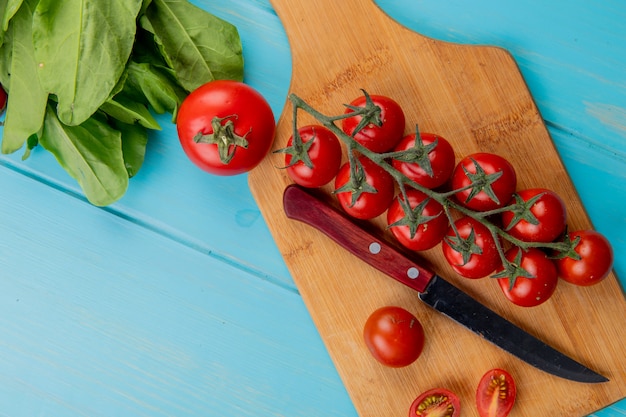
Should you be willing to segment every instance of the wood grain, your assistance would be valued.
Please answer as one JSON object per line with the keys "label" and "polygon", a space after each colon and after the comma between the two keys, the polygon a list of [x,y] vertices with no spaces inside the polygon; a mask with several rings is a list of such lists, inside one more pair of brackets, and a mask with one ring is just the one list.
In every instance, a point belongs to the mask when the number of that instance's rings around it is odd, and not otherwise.
{"label": "wood grain", "polygon": [[[281,207],[282,191],[290,181],[280,169],[281,158],[274,155],[249,176],[250,187],[360,416],[402,416],[415,395],[434,386],[444,386],[458,392],[464,405],[464,416],[476,416],[472,394],[482,373],[495,366],[508,368],[519,382],[518,402],[511,416],[583,416],[626,396],[626,347],[626,304],[615,275],[593,288],[582,289],[563,283],[549,303],[526,310],[507,303],[494,282],[461,280],[451,272],[437,248],[422,254],[435,268],[477,298],[518,325],[610,378],[610,383],[596,385],[580,384],[550,376],[513,358],[445,318],[419,304],[415,293],[381,275],[308,226],[286,219]],[[301,2],[293,0],[271,1],[285,27],[292,51],[293,68],[291,90],[325,114],[336,114],[363,88],[372,93],[392,96],[407,110],[407,132],[418,122],[421,130],[437,132],[453,142],[457,158],[478,150],[504,154],[517,168],[520,188],[543,185],[560,193],[567,203],[570,229],[590,227],[589,221],[514,60],[507,51],[495,47],[463,46],[427,38],[399,26],[368,0]],[[405,369],[387,369],[375,363],[361,343],[361,328],[370,312],[384,304],[402,305],[415,313],[426,327],[428,340],[421,359]],[[291,132],[291,107],[287,104],[278,124],[275,148],[283,147]],[[302,115],[300,123],[312,122]]]}

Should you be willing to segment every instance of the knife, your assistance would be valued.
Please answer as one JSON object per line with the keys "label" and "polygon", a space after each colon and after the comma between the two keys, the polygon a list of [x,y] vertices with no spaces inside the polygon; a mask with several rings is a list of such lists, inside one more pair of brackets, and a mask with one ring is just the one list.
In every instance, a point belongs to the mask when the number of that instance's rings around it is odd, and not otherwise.
{"label": "knife", "polygon": [[541,370],[559,377],[583,383],[593,383],[608,382],[607,378],[595,372],[553,348],[497,314],[414,259],[396,249],[393,245],[357,224],[345,214],[298,185],[288,185],[283,194],[284,210],[288,218],[303,222],[321,231],[341,246],[370,265],[398,281],[417,291],[419,299],[423,302],[518,358]]}

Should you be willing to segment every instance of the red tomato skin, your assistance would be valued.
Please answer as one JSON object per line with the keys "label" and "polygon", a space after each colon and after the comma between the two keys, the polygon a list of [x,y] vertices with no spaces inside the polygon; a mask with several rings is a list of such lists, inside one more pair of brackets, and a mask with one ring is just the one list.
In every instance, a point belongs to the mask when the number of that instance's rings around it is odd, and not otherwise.
{"label": "red tomato skin", "polygon": [[[343,210],[353,217],[364,220],[371,219],[380,215],[385,212],[393,200],[395,191],[395,184],[393,178],[384,169],[377,165],[367,158],[362,156],[360,159],[366,174],[366,181],[376,189],[377,193],[363,192],[352,206],[352,196],[350,192],[341,192],[335,194]],[[348,182],[350,178],[350,167],[348,162],[343,164],[335,178],[335,191]]]}
{"label": "red tomato skin", "polygon": [[517,391],[515,382],[512,376],[506,371],[502,369],[496,368],[488,371],[483,375],[478,385],[476,392],[476,404],[480,417],[507,417],[514,405]]}
{"label": "red tomato skin", "polygon": [[[392,160],[393,167],[409,178],[428,189],[435,189],[445,184],[449,179],[455,167],[455,156],[453,148],[445,138],[431,133],[419,133],[424,145],[428,145],[437,140],[437,147],[428,154],[433,172],[432,176],[428,175],[422,167],[415,163],[409,163],[396,160]],[[411,148],[415,140],[415,132],[404,137],[394,149],[394,151],[402,151]]]}
{"label": "red tomato skin", "polygon": [[433,388],[419,395],[410,406],[408,416],[411,417],[460,417],[460,400],[456,394],[449,390],[444,388]]}
{"label": "red tomato skin", "polygon": [[557,286],[558,280],[557,269],[555,263],[542,251],[536,248],[531,248],[525,251],[515,247],[508,250],[505,255],[509,261],[514,261],[518,251],[522,251],[521,266],[535,278],[518,277],[515,282],[513,288],[509,288],[510,285],[509,278],[498,278],[498,282],[503,293],[508,300],[519,306],[526,307],[535,307],[547,301],[553,294]]}
{"label": "red tomato skin", "polygon": [[[400,105],[395,101],[387,96],[379,95],[369,95],[373,102],[381,108],[380,118],[383,125],[379,127],[372,124],[366,126],[357,133],[354,137],[356,141],[368,149],[374,152],[381,153],[393,149],[396,144],[402,139],[405,127],[405,115]],[[360,115],[343,119],[341,123],[342,129],[348,136],[352,136],[352,134],[362,118]],[[360,96],[353,100],[350,104],[357,107],[364,107],[366,102],[365,96]],[[345,115],[354,111],[350,108],[346,108]]]}
{"label": "red tomato skin", "polygon": [[[535,225],[523,219],[516,223],[508,232],[513,236],[523,241],[532,242],[551,242],[561,236],[565,229],[567,220],[565,204],[558,194],[550,190],[541,188],[521,190],[517,193],[525,202],[542,193],[543,194],[530,209],[532,214],[536,217],[539,223]],[[502,214],[503,224],[505,227],[509,225],[514,216],[513,211],[507,211]],[[509,204],[515,203],[515,199],[512,199]]]}
{"label": "red tomato skin", "polygon": [[[335,134],[327,128],[323,126],[308,125],[297,129],[302,140],[305,144],[315,137],[315,139],[308,152],[310,158],[314,168],[309,168],[302,161],[298,161],[295,165],[290,165],[292,157],[289,153],[285,155],[286,170],[290,178],[299,185],[309,188],[318,188],[330,182],[336,175],[340,168],[342,155],[342,149],[339,141]],[[294,137],[290,137],[287,144],[288,147],[292,145]]]}
{"label": "red tomato skin", "polygon": [[604,280],[613,269],[614,256],[612,247],[608,240],[599,232],[591,230],[581,230],[568,233],[571,241],[580,236],[581,240],[574,250],[582,257],[581,261],[570,258],[557,259],[556,262],[559,277],[565,281],[575,285],[584,286],[589,286],[594,285]]}
{"label": "red tomato skin", "polygon": [[[437,216],[437,217],[423,224],[419,225],[414,236],[411,237],[409,226],[403,225],[390,227],[391,232],[400,243],[405,247],[411,250],[418,251],[422,251],[430,249],[438,244],[442,240],[448,229],[448,221],[442,206],[437,201],[430,199],[421,214],[424,216]],[[399,201],[404,199],[401,193],[392,202],[387,212],[387,224],[390,226],[394,223],[405,217],[405,213]],[[429,197],[422,192],[414,189],[407,189],[407,195],[410,207],[413,209]]]}
{"label": "red tomato skin", "polygon": [[498,155],[489,153],[475,153],[465,157],[458,163],[453,172],[452,177],[452,189],[455,190],[465,187],[471,184],[471,180],[466,175],[463,168],[472,174],[476,174],[476,168],[472,160],[473,159],[482,167],[486,174],[491,174],[502,171],[502,176],[494,182],[491,186],[495,194],[498,198],[499,202],[493,201],[484,191],[480,191],[471,200],[466,201],[470,194],[470,189],[458,192],[455,196],[461,205],[476,211],[487,211],[496,209],[502,207],[509,202],[516,188],[517,182],[517,177],[513,166],[504,158]]}
{"label": "red tomato skin", "polygon": [[372,356],[380,363],[386,366],[396,368],[407,366],[416,361],[421,354],[424,343],[424,333],[422,325],[412,313],[398,306],[385,306],[374,311],[368,318],[364,326],[363,337],[365,343]]}
{"label": "red tomato skin", "polygon": [[[205,171],[215,175],[227,176],[241,174],[249,171],[258,165],[269,152],[272,145],[275,131],[275,119],[270,105],[260,93],[244,83],[231,80],[215,80],[205,84],[190,93],[183,102],[178,112],[176,124],[180,143],[187,157],[196,165]],[[222,118],[230,117],[235,126],[235,133],[249,140],[247,149],[237,147],[233,158],[227,165],[221,161],[215,144],[196,143],[193,138],[200,132],[205,135],[213,133],[211,123],[214,117]]]}
{"label": "red tomato skin", "polygon": [[[468,238],[473,227],[475,236],[475,243],[482,249],[482,254],[473,254],[467,263],[463,264],[462,254],[454,249],[445,241],[442,245],[443,254],[447,261],[458,274],[466,278],[473,279],[477,279],[485,277],[501,265],[500,257],[497,248],[496,243],[488,228],[476,220],[466,216],[455,221],[455,226],[459,234],[463,238]],[[446,234],[450,237],[455,236],[454,230],[451,226]]]}
{"label": "red tomato skin", "polygon": [[0,83],[0,113],[4,111],[6,107],[8,96],[2,85]]}

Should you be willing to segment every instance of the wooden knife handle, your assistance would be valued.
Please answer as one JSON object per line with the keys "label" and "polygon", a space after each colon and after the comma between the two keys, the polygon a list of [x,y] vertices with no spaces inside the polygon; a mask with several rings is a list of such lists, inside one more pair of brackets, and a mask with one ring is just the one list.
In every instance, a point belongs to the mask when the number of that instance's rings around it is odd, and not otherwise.
{"label": "wooden knife handle", "polygon": [[346,215],[312,194],[300,186],[290,184],[285,190],[283,196],[283,206],[287,217],[307,224],[321,231],[341,246],[373,267],[413,289],[423,293],[435,274],[396,249],[389,243],[354,222]]}

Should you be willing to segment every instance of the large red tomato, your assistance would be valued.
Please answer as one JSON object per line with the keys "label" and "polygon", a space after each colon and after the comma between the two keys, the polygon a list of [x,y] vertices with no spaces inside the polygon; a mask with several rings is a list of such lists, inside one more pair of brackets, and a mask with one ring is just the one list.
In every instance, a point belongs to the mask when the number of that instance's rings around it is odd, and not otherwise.
{"label": "large red tomato", "polygon": [[[350,136],[354,135],[354,139],[362,145],[374,152],[381,153],[392,149],[403,137],[405,125],[405,116],[403,111],[399,104],[389,97],[381,95],[364,95],[353,100],[346,108],[345,114],[354,113],[356,108],[364,108],[377,106],[381,110],[371,114],[371,118],[358,115],[342,119],[342,128],[345,133]],[[356,134],[355,131],[362,123],[366,123]]]}
{"label": "large red tomato", "polygon": [[566,225],[566,209],[563,200],[554,192],[550,190],[539,188],[520,190],[515,197],[508,204],[516,204],[521,209],[519,212],[507,211],[502,214],[502,221],[504,226],[511,235],[523,241],[536,242],[552,242],[564,232]]}
{"label": "large red tomato", "polygon": [[402,367],[410,365],[420,356],[424,343],[424,333],[422,325],[414,315],[401,307],[393,306],[385,306],[374,311],[368,318],[364,326],[363,336],[366,345],[374,358],[385,366],[394,367]]}
{"label": "large red tomato", "polygon": [[455,166],[455,157],[453,149],[449,142],[443,137],[430,133],[420,133],[421,143],[416,141],[416,134],[412,133],[404,137],[398,145],[394,148],[394,152],[410,152],[409,154],[413,160],[408,162],[405,158],[392,159],[393,167],[415,182],[427,188],[432,189],[439,187],[446,183],[450,177]]}
{"label": "large red tomato", "polygon": [[588,286],[596,284],[606,278],[612,270],[613,262],[613,250],[608,240],[601,233],[591,230],[573,231],[567,235],[572,242],[577,238],[581,238],[574,250],[580,258],[579,260],[569,257],[560,258],[555,261],[558,269],[559,276],[564,280],[573,284],[583,286]]}
{"label": "large red tomato", "polygon": [[476,153],[467,156],[460,161],[455,168],[452,175],[452,190],[460,190],[456,195],[459,202],[472,210],[485,211],[496,209],[503,206],[509,202],[516,188],[517,178],[513,166],[504,158],[498,155],[489,153]]}
{"label": "large red tomato", "polygon": [[245,83],[229,80],[217,80],[206,83],[192,92],[183,102],[178,112],[176,121],[178,134],[181,145],[186,154],[192,162],[207,172],[218,175],[234,175],[249,171],[258,165],[268,153],[272,145],[275,131],[275,119],[270,106],[263,96]]}

